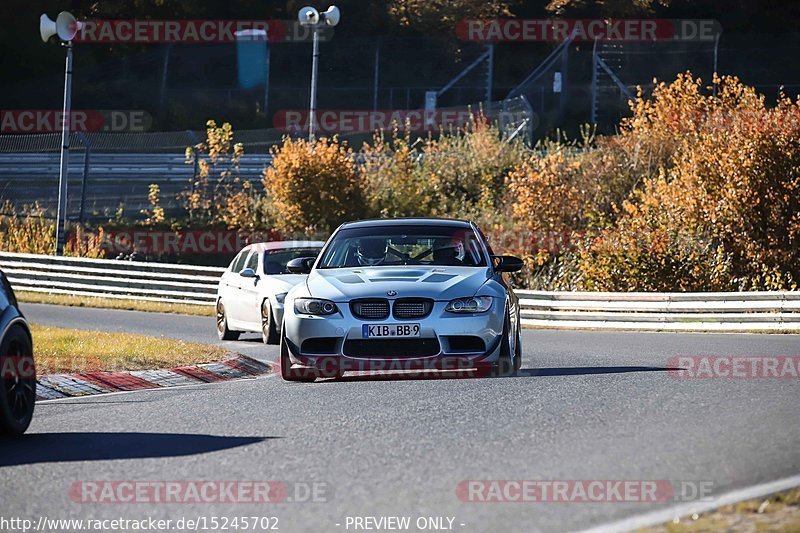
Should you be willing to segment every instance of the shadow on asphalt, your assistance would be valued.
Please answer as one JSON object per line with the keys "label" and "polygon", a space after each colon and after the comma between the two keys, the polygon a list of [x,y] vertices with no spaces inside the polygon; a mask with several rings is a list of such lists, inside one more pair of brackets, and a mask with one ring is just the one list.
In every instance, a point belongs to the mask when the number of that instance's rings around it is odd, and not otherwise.
{"label": "shadow on asphalt", "polygon": [[535,368],[522,369],[512,376],[491,376],[485,371],[466,370],[458,371],[434,371],[430,370],[414,372],[386,372],[352,375],[346,375],[341,378],[320,380],[319,383],[374,381],[423,380],[462,379],[479,379],[486,378],[499,379],[556,376],[595,375],[640,372],[660,372],[679,371],[679,368],[639,366],[607,366],[605,367],[571,367]]}
{"label": "shadow on asphalt", "polygon": [[661,372],[678,371],[682,369],[678,368],[641,366],[611,366],[609,367],[562,367],[550,368],[528,369],[521,369],[516,376],[508,376],[511,377],[527,377],[550,376],[592,375],[599,374],[611,374],[637,372]]}
{"label": "shadow on asphalt", "polygon": [[182,456],[218,451],[261,442],[278,437],[235,437],[193,434],[139,433],[69,432],[71,433],[32,433],[13,439],[0,439],[0,466],[8,466],[55,462],[83,461],[152,458]]}

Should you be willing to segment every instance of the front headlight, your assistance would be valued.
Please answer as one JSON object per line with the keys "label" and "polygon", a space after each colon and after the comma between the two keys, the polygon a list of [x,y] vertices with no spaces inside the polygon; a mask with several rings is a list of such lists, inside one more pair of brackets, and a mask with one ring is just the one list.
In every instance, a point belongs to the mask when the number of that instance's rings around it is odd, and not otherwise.
{"label": "front headlight", "polygon": [[301,314],[322,316],[337,313],[338,309],[335,303],[328,300],[309,298],[299,298],[294,301],[294,308],[296,313]]}
{"label": "front headlight", "polygon": [[460,298],[449,301],[445,309],[446,311],[454,313],[481,313],[489,310],[492,304],[492,297],[486,296],[477,296],[475,297]]}

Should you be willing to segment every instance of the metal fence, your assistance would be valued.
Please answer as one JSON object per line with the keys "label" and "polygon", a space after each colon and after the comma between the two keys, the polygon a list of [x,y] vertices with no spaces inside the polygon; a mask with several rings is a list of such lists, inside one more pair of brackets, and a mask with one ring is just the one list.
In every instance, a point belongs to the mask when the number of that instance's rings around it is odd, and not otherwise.
{"label": "metal fence", "polygon": [[88,296],[107,298],[194,304],[201,305],[214,305],[217,285],[224,268],[155,263],[146,263],[110,260],[79,258],[0,252],[0,267],[4,271],[15,290],[43,293]]}
{"label": "metal fence", "polygon": [[[180,132],[128,133],[72,133],[66,214],[69,220],[81,222],[102,222],[113,218],[142,219],[142,210],[149,208],[148,193],[150,184],[158,185],[160,190],[160,205],[168,216],[181,216],[184,210],[178,196],[188,188],[198,169],[196,164],[187,164],[186,149],[197,145],[206,134],[198,131]],[[9,200],[18,212],[34,202],[54,216],[57,203],[60,156],[60,133],[23,135],[0,135],[0,201]],[[470,106],[455,108],[440,108],[434,118],[455,117],[455,122],[425,126],[435,131],[439,128],[457,129],[467,117],[479,112],[498,125],[506,138],[517,137],[529,139],[537,124],[537,118],[524,96],[497,102],[478,102]],[[279,142],[283,133],[277,130],[247,130],[235,132],[235,141],[243,144],[245,151],[232,175],[259,185],[264,169],[273,162],[268,148]],[[356,148],[374,135],[366,120],[365,127],[340,137]]]}
{"label": "metal fence", "polygon": [[[684,331],[750,331],[775,332],[800,330],[800,292],[783,291],[706,293],[608,293],[535,291],[519,290],[523,325],[533,327],[577,329]],[[28,254],[0,253],[0,265],[16,290],[22,291],[209,305],[214,305],[217,285],[224,268],[62,257]]]}
{"label": "metal fence", "polygon": [[[655,85],[654,80],[670,82],[680,73],[690,72],[711,87],[714,74],[738,76],[745,84],[753,86],[766,97],[767,102],[773,102],[783,93],[794,98],[800,94],[800,72],[795,64],[781,59],[800,52],[800,34],[766,35],[723,35],[708,41],[688,41],[673,39],[649,42],[600,41],[580,42],[567,40],[554,47],[549,55],[535,65],[506,96],[511,97],[526,96],[539,120],[533,138],[540,138],[559,128],[574,131],[578,125],[586,123],[596,124],[600,133],[614,133],[621,118],[630,115],[629,101],[641,88],[645,96],[650,95]],[[496,57],[503,57],[503,50],[497,50]]]}
{"label": "metal fence", "polygon": [[522,303],[522,321],[525,326],[574,329],[697,331],[800,331],[800,292],[780,291],[756,292],[660,293],[560,292],[556,291],[523,291],[517,291]]}
{"label": "metal fence", "polygon": [[[178,197],[180,193],[188,188],[197,170],[196,166],[187,163],[184,154],[154,153],[95,153],[75,151],[70,153],[67,213],[68,220],[83,222],[107,220],[114,217],[141,218],[141,210],[149,208],[148,193],[150,184],[158,184],[160,191],[160,204],[168,215],[179,215],[183,209]],[[57,201],[60,155],[55,152],[26,153],[11,154],[0,153],[0,199],[11,200],[17,210],[35,203],[54,215]],[[239,161],[237,176],[254,183],[260,182],[263,170],[273,159],[265,154],[244,155]]]}

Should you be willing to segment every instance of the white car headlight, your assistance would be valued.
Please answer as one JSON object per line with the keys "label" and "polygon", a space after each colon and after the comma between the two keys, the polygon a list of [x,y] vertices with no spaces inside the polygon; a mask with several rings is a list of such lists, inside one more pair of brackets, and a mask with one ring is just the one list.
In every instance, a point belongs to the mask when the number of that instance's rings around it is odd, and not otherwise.
{"label": "white car headlight", "polygon": [[450,301],[445,308],[446,311],[454,313],[481,313],[489,310],[492,304],[492,297],[486,296],[474,296],[476,297],[458,298]]}
{"label": "white car headlight", "polygon": [[294,308],[296,313],[300,314],[324,316],[336,313],[338,309],[335,303],[328,300],[311,298],[299,298],[294,301]]}

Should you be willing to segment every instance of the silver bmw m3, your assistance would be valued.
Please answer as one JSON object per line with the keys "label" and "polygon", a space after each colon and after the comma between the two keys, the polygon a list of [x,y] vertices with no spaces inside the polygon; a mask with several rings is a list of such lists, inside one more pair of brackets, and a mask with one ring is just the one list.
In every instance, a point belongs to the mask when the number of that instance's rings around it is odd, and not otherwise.
{"label": "silver bmw m3", "polygon": [[312,381],[319,377],[340,377],[347,370],[485,369],[499,375],[511,374],[520,368],[522,355],[518,300],[503,273],[521,270],[523,262],[516,257],[495,255],[485,237],[472,222],[438,219],[386,219],[361,221],[343,224],[332,235],[317,258],[297,258],[288,263],[291,272],[310,274],[305,281],[287,293],[280,341],[282,378],[291,381]]}

